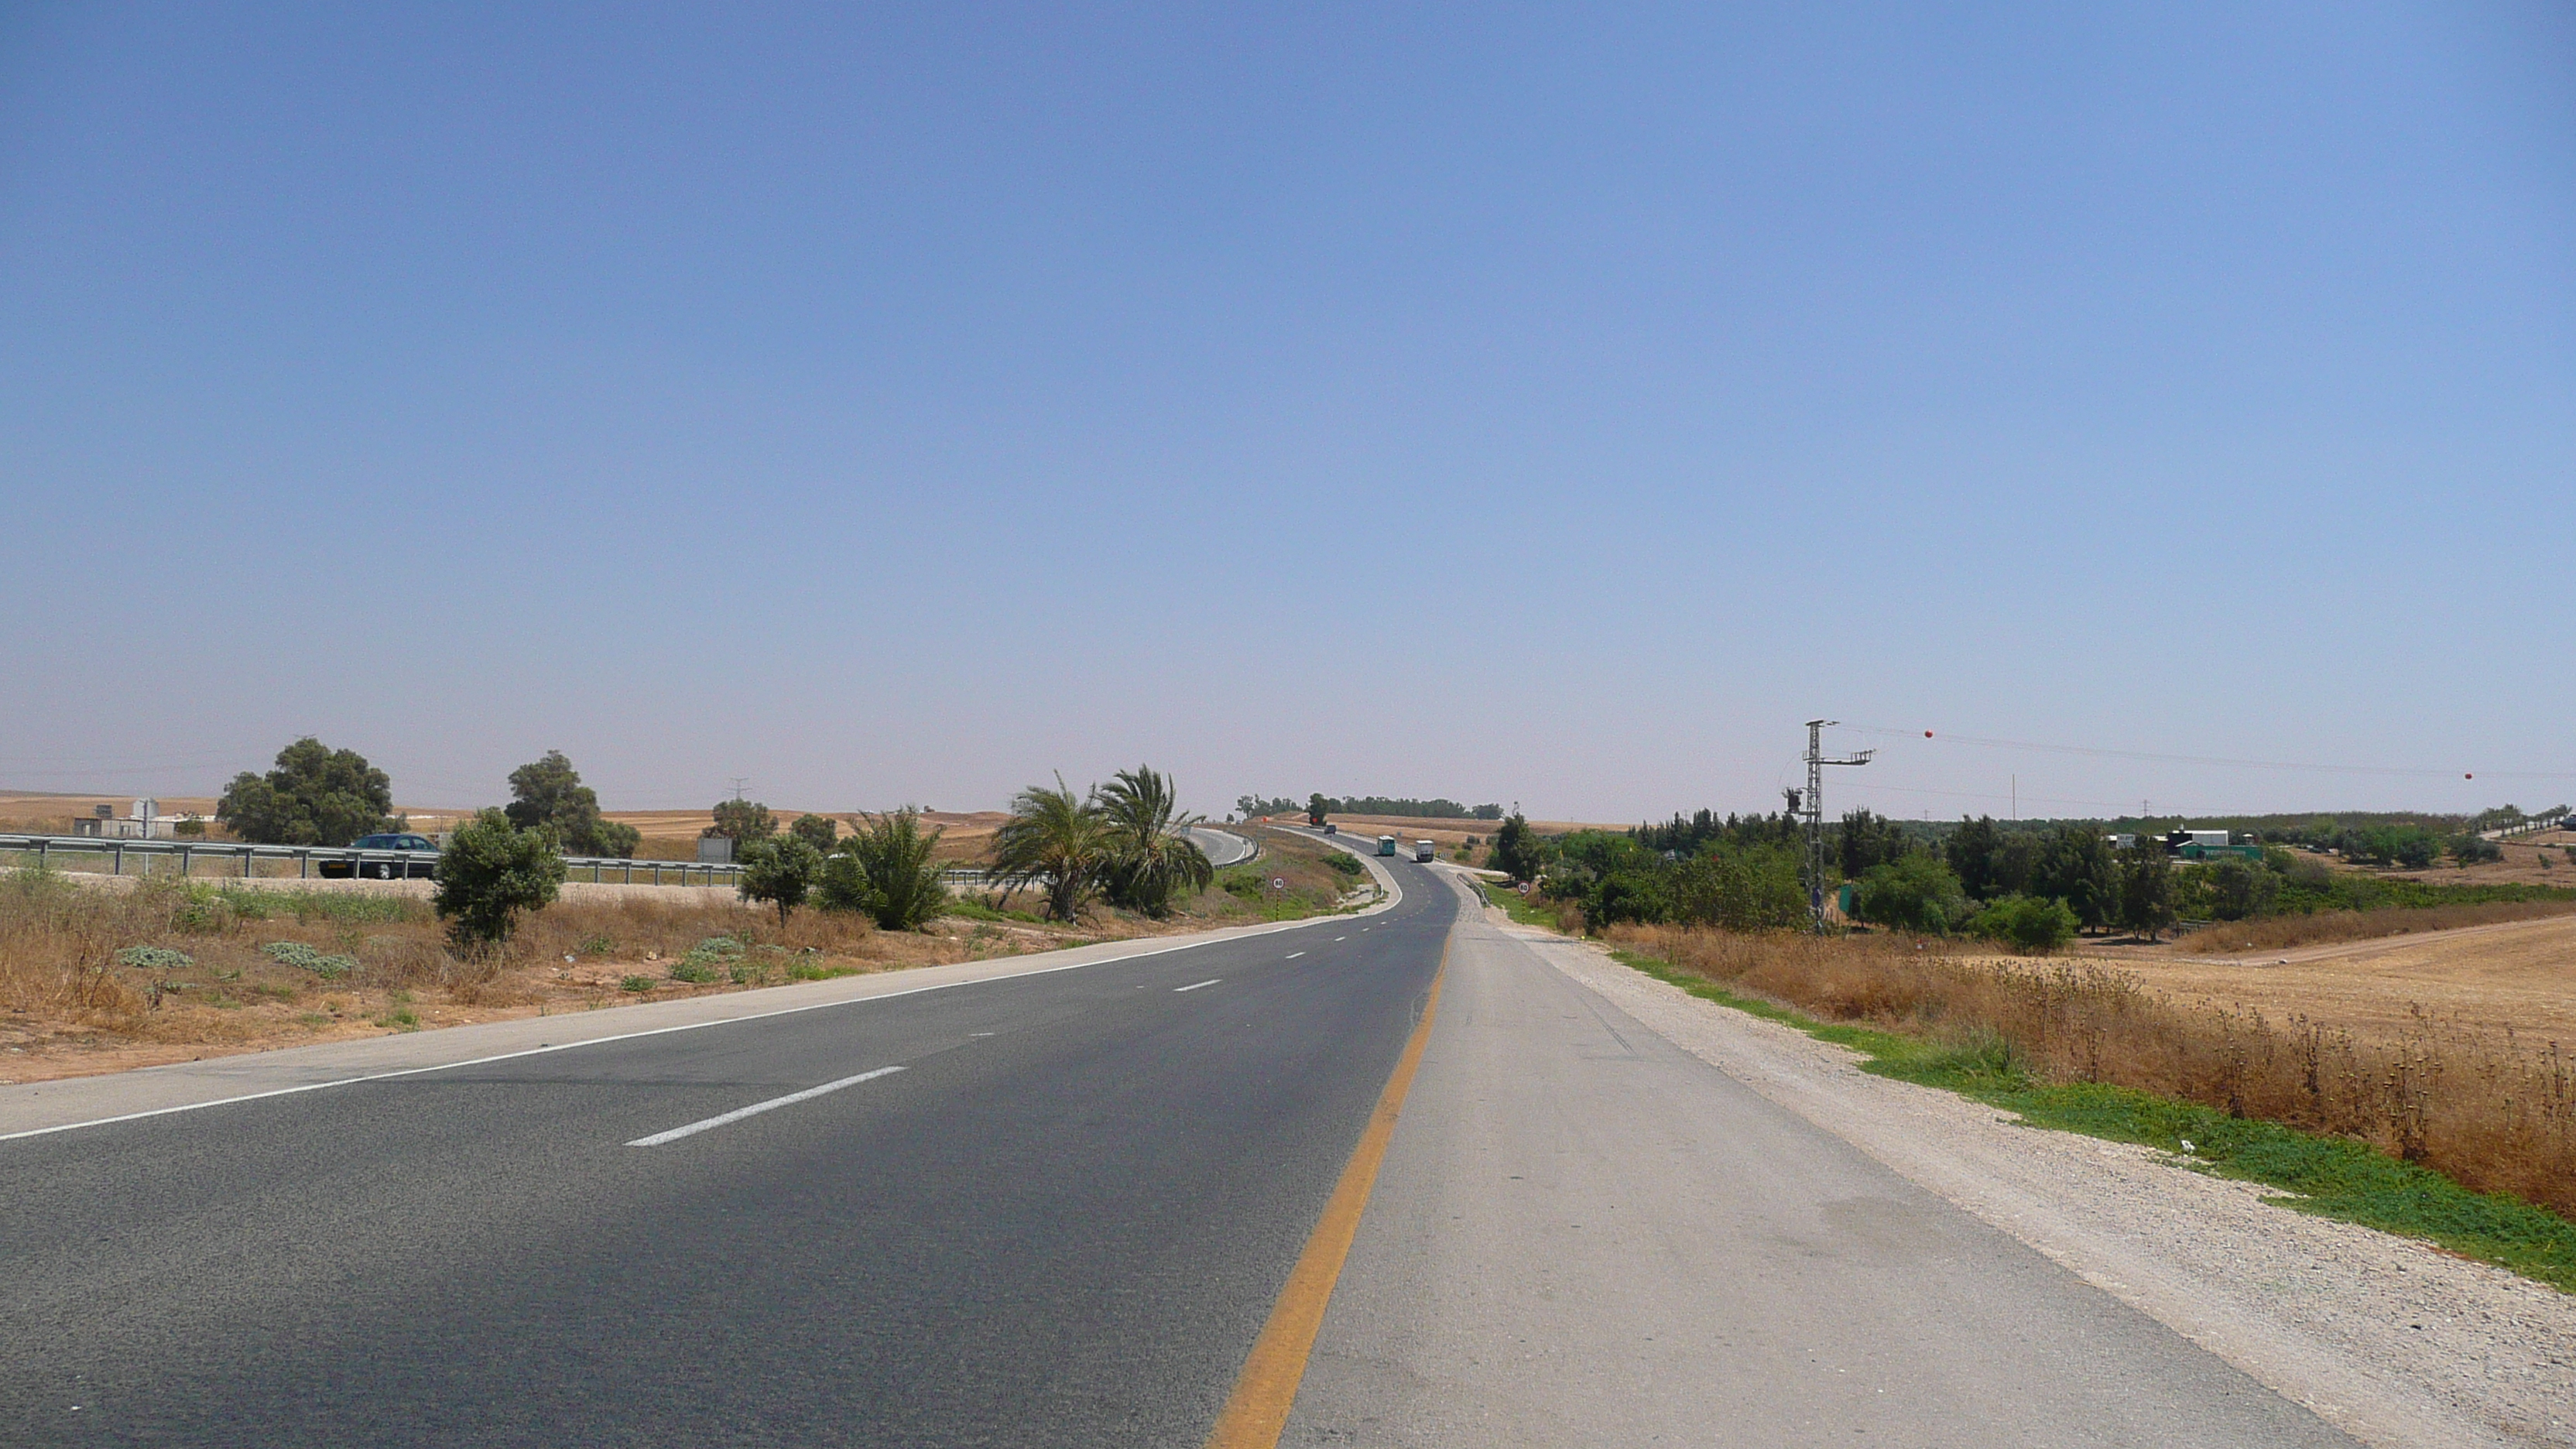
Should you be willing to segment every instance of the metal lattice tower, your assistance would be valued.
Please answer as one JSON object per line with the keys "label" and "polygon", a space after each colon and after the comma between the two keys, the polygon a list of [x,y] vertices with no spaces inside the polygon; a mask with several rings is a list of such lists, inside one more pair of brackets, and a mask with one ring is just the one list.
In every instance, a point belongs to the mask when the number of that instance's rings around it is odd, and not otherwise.
{"label": "metal lattice tower", "polygon": [[1874,751],[1862,751],[1845,758],[1824,758],[1821,748],[1821,730],[1840,722],[1819,719],[1808,721],[1809,743],[1804,757],[1807,768],[1806,788],[1800,803],[1804,811],[1808,847],[1805,874],[1810,903],[1812,930],[1822,935],[1826,928],[1825,885],[1828,877],[1826,845],[1823,822],[1822,781],[1825,766],[1860,766],[1868,763]]}

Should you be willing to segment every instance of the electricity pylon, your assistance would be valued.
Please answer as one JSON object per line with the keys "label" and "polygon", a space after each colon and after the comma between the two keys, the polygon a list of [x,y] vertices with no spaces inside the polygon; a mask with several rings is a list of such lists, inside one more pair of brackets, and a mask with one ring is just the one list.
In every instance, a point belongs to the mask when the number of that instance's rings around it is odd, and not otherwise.
{"label": "electricity pylon", "polygon": [[1825,886],[1827,878],[1827,862],[1823,820],[1822,783],[1824,766],[1859,766],[1867,764],[1875,751],[1864,750],[1845,758],[1825,758],[1821,751],[1821,730],[1840,722],[1819,719],[1806,722],[1810,737],[1805,757],[1807,780],[1803,801],[1808,841],[1806,875],[1813,931],[1821,935],[1826,930]]}

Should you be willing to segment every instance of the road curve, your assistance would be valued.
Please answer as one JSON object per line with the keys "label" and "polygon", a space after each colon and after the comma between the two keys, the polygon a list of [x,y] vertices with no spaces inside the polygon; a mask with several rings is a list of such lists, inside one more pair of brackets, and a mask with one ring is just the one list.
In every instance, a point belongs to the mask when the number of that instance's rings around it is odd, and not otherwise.
{"label": "road curve", "polygon": [[1248,837],[1232,832],[1203,826],[1189,827],[1188,835],[1208,857],[1212,865],[1221,869],[1250,859],[1255,853],[1255,846]]}

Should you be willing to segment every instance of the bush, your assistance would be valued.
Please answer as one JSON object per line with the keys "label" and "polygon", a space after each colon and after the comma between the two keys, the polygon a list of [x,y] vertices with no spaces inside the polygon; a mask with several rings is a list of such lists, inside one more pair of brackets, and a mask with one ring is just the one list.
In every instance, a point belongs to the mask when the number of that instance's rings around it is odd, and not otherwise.
{"label": "bush", "polygon": [[1811,920],[1807,894],[1801,883],[1798,851],[1784,844],[1744,844],[1722,839],[1712,841],[1702,853],[1681,865],[1676,872],[1676,914],[1680,921],[1744,931],[1795,929]]}
{"label": "bush", "polygon": [[545,830],[518,830],[500,809],[486,809],[454,832],[438,860],[432,906],[438,917],[449,922],[449,936],[461,952],[476,953],[507,943],[521,913],[542,908],[554,900],[565,874],[565,864]]}
{"label": "bush", "polygon": [[150,972],[165,972],[189,969],[195,964],[192,956],[185,952],[170,948],[147,946],[123,948],[116,953],[116,959],[122,965]]}
{"label": "bush", "polygon": [[2036,954],[2052,951],[2072,940],[2079,924],[2073,911],[2062,902],[2015,895],[2002,898],[1977,913],[1968,921],[1968,930],[1975,935],[2005,943],[2021,951]]}
{"label": "bush", "polygon": [[1871,868],[1860,877],[1854,906],[1859,919],[1892,928],[1930,934],[1945,934],[1973,911],[1956,874],[1931,852],[1916,852]]}
{"label": "bush", "polygon": [[1365,868],[1357,858],[1338,851],[1331,851],[1324,856],[1324,863],[1327,867],[1348,877],[1356,878],[1363,874]]}
{"label": "bush", "polygon": [[818,852],[829,853],[838,845],[838,820],[828,815],[809,813],[797,817],[788,828],[791,833],[813,845]]}
{"label": "bush", "polygon": [[934,854],[942,830],[920,831],[918,811],[909,808],[871,818],[854,832],[822,866],[819,902],[824,909],[861,912],[885,930],[917,930],[939,915],[950,899]]}
{"label": "bush", "polygon": [[512,823],[522,829],[551,828],[562,850],[568,855],[595,857],[632,857],[641,837],[636,827],[603,819],[594,789],[582,784],[578,773],[561,750],[549,750],[542,758],[514,770],[508,779],[515,799],[505,810]]}
{"label": "bush", "polygon": [[277,941],[267,943],[260,949],[271,958],[283,964],[310,971],[326,979],[334,979],[354,972],[359,964],[353,956],[323,953],[309,944],[298,941]]}
{"label": "bush", "polygon": [[807,838],[794,834],[765,836],[743,848],[738,858],[742,867],[737,889],[742,900],[773,903],[784,926],[794,909],[803,903],[822,869],[823,858]]}
{"label": "bush", "polygon": [[2464,867],[2475,863],[2502,860],[2503,850],[2497,842],[2472,833],[2453,837],[2447,844],[2446,850],[2458,864]]}

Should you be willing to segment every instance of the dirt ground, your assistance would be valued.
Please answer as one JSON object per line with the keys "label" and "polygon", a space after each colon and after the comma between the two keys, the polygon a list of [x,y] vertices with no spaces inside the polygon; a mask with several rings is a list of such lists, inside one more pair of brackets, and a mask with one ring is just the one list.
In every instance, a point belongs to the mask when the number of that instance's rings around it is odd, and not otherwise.
{"label": "dirt ground", "polygon": [[[1033,919],[1041,903],[1024,890],[1009,900],[978,891],[923,932],[881,932],[855,914],[800,910],[783,924],[771,909],[742,905],[728,888],[566,883],[556,904],[526,917],[506,956],[494,963],[461,962],[447,950],[424,881],[142,880],[85,873],[0,873],[0,1085],[95,1074],[272,1048],[745,989],[797,980],[1004,956],[1321,913],[1352,902],[1355,879],[1329,866],[1321,843],[1263,831],[1264,856],[1251,871],[1231,871],[1158,922],[1096,904],[1070,925]],[[289,960],[297,945],[338,961],[324,973]],[[153,964],[130,964],[119,954],[142,946],[180,954]]]}
{"label": "dirt ground", "polygon": [[2170,947],[2125,951],[2079,947],[2079,954],[2133,973],[2146,985],[2182,996],[2203,996],[2251,1005],[2277,1017],[2299,1015],[2363,1031],[2384,1032],[2405,1026],[2421,1012],[2442,1020],[2576,1046],[2576,915],[2283,949],[2230,957],[2184,956]]}

